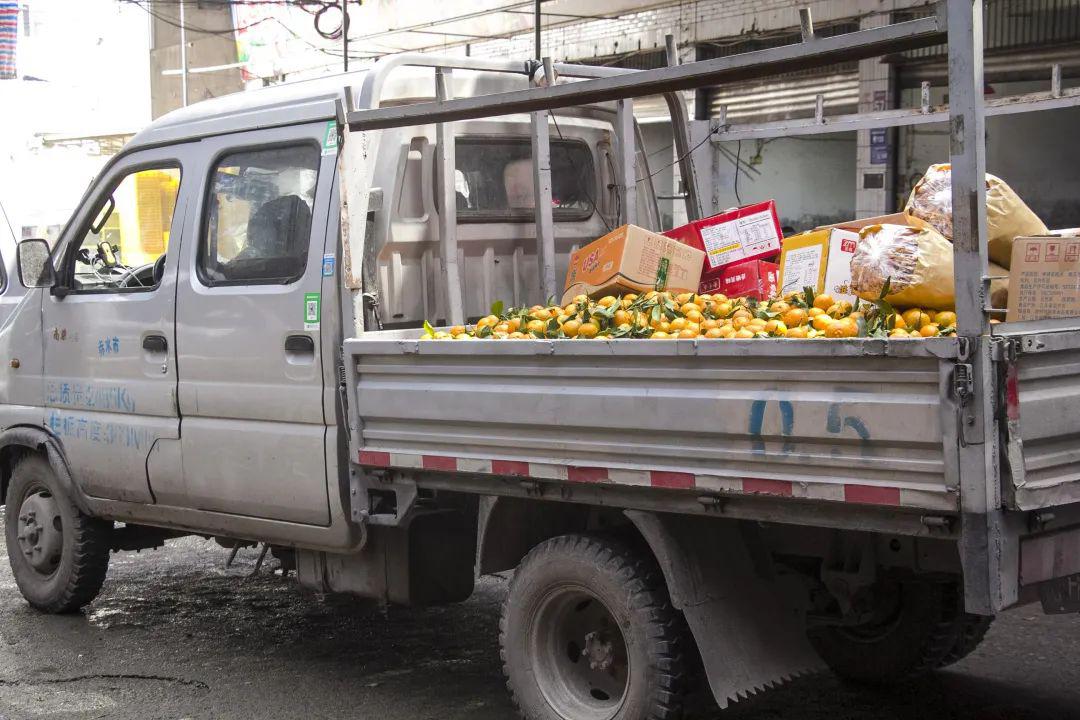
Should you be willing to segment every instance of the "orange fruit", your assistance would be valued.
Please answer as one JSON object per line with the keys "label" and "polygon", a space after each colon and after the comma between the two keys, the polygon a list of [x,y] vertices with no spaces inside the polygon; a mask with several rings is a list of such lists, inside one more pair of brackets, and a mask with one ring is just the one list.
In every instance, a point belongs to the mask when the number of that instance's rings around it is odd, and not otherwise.
{"label": "orange fruit", "polygon": [[466,330],[465,326],[457,325],[459,326],[453,326],[450,331],[450,334],[455,337],[459,335],[464,334]]}
{"label": "orange fruit", "polygon": [[836,321],[832,318],[825,314],[821,313],[813,317],[812,325],[816,330],[823,331]]}
{"label": "orange fruit", "polygon": [[889,338],[908,338],[911,336],[907,330],[900,328],[895,328],[889,332]]}
{"label": "orange fruit", "polygon": [[772,302],[769,308],[771,312],[783,314],[789,311],[791,307],[788,303],[782,300]]}
{"label": "orange fruit", "polygon": [[700,311],[695,309],[685,313],[685,316],[688,321],[692,323],[696,323],[700,324],[704,319],[704,317]]}
{"label": "orange fruit", "polygon": [[505,322],[502,322],[494,326],[493,331],[494,332],[504,333],[508,334],[516,329],[510,328],[509,324]]}
{"label": "orange fruit", "polygon": [[670,337],[667,332],[659,331],[654,331],[649,337],[649,339],[666,339]]}
{"label": "orange fruit", "polygon": [[678,317],[670,321],[670,326],[672,330],[676,331],[680,331],[686,328],[687,324],[686,318]]}
{"label": "orange fruit", "polygon": [[722,303],[728,301],[727,296],[722,293],[712,293],[712,298],[715,302]]}
{"label": "orange fruit", "polygon": [[822,294],[815,297],[813,304],[814,307],[824,311],[829,309],[835,302],[831,296],[827,294]]}
{"label": "orange fruit", "polygon": [[936,313],[934,320],[934,324],[936,324],[941,328],[945,328],[956,325],[957,320],[955,312],[949,311],[941,311]]}
{"label": "orange fruit", "polygon": [[588,339],[596,337],[599,332],[599,328],[594,322],[587,322],[581,324],[578,329],[577,336]]}
{"label": "orange fruit", "polygon": [[552,317],[552,313],[546,308],[539,308],[534,311],[530,311],[530,316],[536,320],[544,321],[548,320]]}
{"label": "orange fruit", "polygon": [[710,339],[716,339],[723,338],[724,334],[722,330],[717,327],[713,327],[706,330],[703,336]]}
{"label": "orange fruit", "polygon": [[747,328],[743,328],[735,332],[734,337],[737,339],[749,339],[755,337],[755,333]]}
{"label": "orange fruit", "polygon": [[630,323],[632,318],[630,313],[625,310],[617,310],[614,314],[613,319],[616,326]]}
{"label": "orange fruit", "polygon": [[692,302],[695,294],[693,293],[682,293],[675,296],[676,302],[681,305]]}
{"label": "orange fruit", "polygon": [[789,328],[784,336],[787,338],[803,339],[807,338],[810,328],[805,325],[801,325]]}
{"label": "orange fruit", "polygon": [[932,317],[920,308],[911,308],[902,314],[906,327],[912,330],[919,330],[923,327],[932,323]]}
{"label": "orange fruit", "polygon": [[907,325],[905,319],[901,313],[897,313],[893,316],[894,320],[894,329],[898,329],[907,330]]}
{"label": "orange fruit", "polygon": [[563,333],[569,337],[576,337],[581,326],[580,321],[574,320],[567,320],[562,326]]}
{"label": "orange fruit", "polygon": [[932,337],[941,335],[938,325],[932,323],[922,326],[919,331],[919,332],[922,337]]}
{"label": "orange fruit", "polygon": [[618,302],[617,298],[609,295],[603,297],[597,301],[597,305],[601,307],[606,308],[610,307]]}
{"label": "orange fruit", "polygon": [[677,336],[680,339],[690,339],[698,337],[698,331],[687,328],[680,331]]}
{"label": "orange fruit", "polygon": [[807,314],[808,318],[812,319],[820,315],[824,315],[825,311],[819,308],[813,307],[808,309]]}
{"label": "orange fruit", "polygon": [[801,308],[791,308],[783,313],[782,318],[784,322],[789,328],[793,328],[805,324],[808,318],[807,311]]}
{"label": "orange fruit", "polygon": [[695,311],[699,312],[702,308],[697,304],[692,302],[688,302],[683,304],[680,308],[680,312],[684,315],[688,315],[690,312]]}
{"label": "orange fruit", "polygon": [[720,328],[719,329],[721,333],[721,337],[726,338],[731,338],[735,336],[736,330],[732,326],[728,325]]}
{"label": "orange fruit", "polygon": [[526,326],[526,330],[531,333],[544,333],[546,330],[546,322],[539,320],[530,320]]}

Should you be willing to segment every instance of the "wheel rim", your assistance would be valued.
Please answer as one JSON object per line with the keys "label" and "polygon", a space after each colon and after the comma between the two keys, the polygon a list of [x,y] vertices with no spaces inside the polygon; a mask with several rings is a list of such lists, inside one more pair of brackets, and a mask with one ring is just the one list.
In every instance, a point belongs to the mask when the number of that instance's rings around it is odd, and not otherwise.
{"label": "wheel rim", "polygon": [[61,561],[63,545],[63,528],[62,519],[57,502],[48,490],[39,487],[32,489],[21,504],[17,524],[17,539],[19,548],[29,565],[38,573],[47,576],[55,572]]}
{"label": "wheel rim", "polygon": [[530,662],[538,686],[551,708],[564,718],[575,720],[607,720],[615,715],[623,704],[629,679],[630,665],[624,636],[612,613],[598,597],[581,586],[562,586],[553,589],[542,599],[531,626],[529,646]]}

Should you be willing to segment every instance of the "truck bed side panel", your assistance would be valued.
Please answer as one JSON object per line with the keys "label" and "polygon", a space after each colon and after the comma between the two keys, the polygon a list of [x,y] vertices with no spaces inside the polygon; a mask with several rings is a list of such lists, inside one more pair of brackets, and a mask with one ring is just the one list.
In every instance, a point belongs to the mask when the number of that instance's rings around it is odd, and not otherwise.
{"label": "truck bed side panel", "polygon": [[[895,356],[851,351],[770,355],[764,341],[661,344],[655,341],[454,341],[347,340],[346,353],[354,362],[362,447],[353,450],[360,464],[540,477],[566,481],[627,483],[721,493],[758,493],[794,498],[956,510],[956,495],[944,438],[951,413],[941,402],[945,362],[926,351]],[[794,341],[778,341],[785,350],[794,350]]]}

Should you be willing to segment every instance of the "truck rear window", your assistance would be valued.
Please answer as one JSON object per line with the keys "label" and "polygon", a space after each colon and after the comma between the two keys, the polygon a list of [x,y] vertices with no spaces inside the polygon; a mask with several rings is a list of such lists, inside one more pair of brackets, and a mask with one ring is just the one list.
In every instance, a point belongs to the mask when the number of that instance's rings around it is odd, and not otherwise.
{"label": "truck rear window", "polygon": [[[456,186],[458,222],[512,221],[529,222],[535,219],[535,207],[531,144],[529,138],[485,137],[463,137],[456,140]],[[551,140],[551,153],[553,217],[556,221],[585,220],[594,212],[595,183],[592,156],[588,144],[575,140]]]}

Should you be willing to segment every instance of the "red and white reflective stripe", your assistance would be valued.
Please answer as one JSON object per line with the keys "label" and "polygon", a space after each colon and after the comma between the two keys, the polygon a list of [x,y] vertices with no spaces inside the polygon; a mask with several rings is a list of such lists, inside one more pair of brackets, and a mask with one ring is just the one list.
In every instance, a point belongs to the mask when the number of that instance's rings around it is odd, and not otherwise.
{"label": "red and white reflective stripe", "polygon": [[945,511],[956,510],[956,494],[931,490],[917,490],[891,486],[819,482],[799,482],[751,477],[737,478],[659,470],[649,471],[577,465],[560,465],[510,460],[492,460],[436,455],[421,455],[375,451],[360,451],[358,464],[370,467],[386,467],[484,474],[589,484],[610,484],[673,489],[696,490],[732,494],[774,496],[881,506],[912,507]]}

